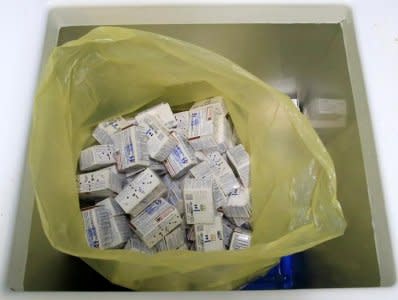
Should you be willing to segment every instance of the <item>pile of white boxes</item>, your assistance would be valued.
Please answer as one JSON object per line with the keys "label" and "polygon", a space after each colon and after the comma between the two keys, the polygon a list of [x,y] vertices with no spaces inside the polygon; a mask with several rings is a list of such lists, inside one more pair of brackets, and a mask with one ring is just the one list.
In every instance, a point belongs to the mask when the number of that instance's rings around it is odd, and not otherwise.
{"label": "pile of white boxes", "polygon": [[250,163],[249,156],[243,145],[239,144],[222,97],[214,97],[194,104],[189,111],[173,112],[168,103],[161,103],[139,113],[133,118],[120,117],[100,123],[93,132],[93,136],[99,144],[82,150],[80,160],[80,171],[85,172],[78,175],[79,194],[85,228],[85,233],[90,247],[103,249],[120,248],[151,254],[168,250],[193,250],[197,251],[238,250],[250,247],[251,236]]}

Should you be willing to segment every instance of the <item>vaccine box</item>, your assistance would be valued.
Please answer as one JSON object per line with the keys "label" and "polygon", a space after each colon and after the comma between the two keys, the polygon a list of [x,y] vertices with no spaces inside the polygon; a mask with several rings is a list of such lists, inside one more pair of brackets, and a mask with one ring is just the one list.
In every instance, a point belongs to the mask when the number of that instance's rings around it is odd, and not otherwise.
{"label": "vaccine box", "polygon": [[116,201],[126,213],[130,214],[133,217],[137,216],[141,211],[151,203],[157,199],[161,197],[167,193],[167,188],[156,174],[151,169],[147,168],[142,172],[137,175],[115,198]]}
{"label": "vaccine box", "polygon": [[212,179],[202,179],[186,178],[184,181],[183,194],[185,206],[185,215],[187,224],[199,224],[214,223],[216,211],[214,203],[213,196]]}
{"label": "vaccine box", "polygon": [[227,203],[223,208],[224,214],[228,217],[246,218],[250,218],[251,214],[251,205],[249,189],[241,187],[230,195],[228,198]]}
{"label": "vaccine box", "polygon": [[177,144],[172,151],[165,161],[165,166],[168,172],[172,178],[177,178],[182,176],[193,166],[197,163],[197,161],[192,148],[185,140],[185,139],[177,134],[172,133],[174,137],[177,141]]}
{"label": "vaccine box", "polygon": [[137,235],[133,234],[127,241],[124,247],[125,250],[127,250],[139,252],[152,255],[156,253],[156,250],[153,248],[149,248]]}
{"label": "vaccine box", "polygon": [[116,163],[114,156],[114,148],[112,144],[106,144],[102,145],[95,145],[85,149],[81,152],[80,157],[79,165],[80,171],[90,171],[106,167],[115,163]]}
{"label": "vaccine box", "polygon": [[208,178],[212,178],[213,174],[210,162],[207,159],[207,156],[206,159],[206,160],[202,161],[191,168],[189,172],[194,178],[201,179]]}
{"label": "vaccine box", "polygon": [[247,188],[249,187],[250,167],[250,159],[249,155],[242,144],[240,144],[228,150],[227,151],[227,157],[240,179],[243,186]]}
{"label": "vaccine box", "polygon": [[174,130],[176,133],[185,138],[187,138],[188,134],[189,118],[189,112],[187,111],[183,111],[181,112],[175,113],[174,115],[176,122],[176,127]]}
{"label": "vaccine box", "polygon": [[175,250],[179,249],[185,245],[185,234],[181,228],[181,226],[178,226],[178,227],[164,237],[159,243],[155,245],[155,247],[158,252],[170,250]]}
{"label": "vaccine box", "polygon": [[152,247],[160,241],[165,236],[175,228],[180,225],[182,221],[180,216],[176,208],[163,199],[157,199],[147,207],[136,217],[132,218],[130,222],[134,231],[148,247]]}
{"label": "vaccine box", "polygon": [[147,146],[147,138],[145,134],[144,129],[140,126],[132,126],[117,133],[112,136],[116,153],[115,157],[119,171],[124,172],[128,172],[146,167],[148,167],[150,164]]}
{"label": "vaccine box", "polygon": [[145,133],[148,139],[147,144],[148,151],[150,158],[161,162],[165,160],[169,155],[173,149],[177,144],[177,140],[170,135],[168,131],[154,116],[148,115],[143,118],[141,124],[145,131]]}
{"label": "vaccine box", "polygon": [[120,192],[122,188],[123,181],[122,177],[115,173],[111,167],[110,167],[88,173],[84,173],[77,176],[77,180],[79,191],[79,198],[84,199],[107,198],[107,197],[114,196]]}
{"label": "vaccine box", "polygon": [[171,204],[177,208],[177,209],[181,216],[185,213],[184,204],[183,194],[181,186],[182,184],[182,179],[176,179],[176,180],[171,178],[170,175],[166,174],[166,175],[162,177],[162,181],[166,186],[168,190],[166,200]]}
{"label": "vaccine box", "polygon": [[221,97],[217,97],[197,103],[195,103],[189,111],[189,117],[188,138],[190,143],[196,151],[203,150],[207,150],[224,152],[233,144],[233,140],[232,136],[233,134],[231,125],[225,116],[227,115],[227,110]]}
{"label": "vaccine box", "polygon": [[215,151],[207,155],[213,173],[214,179],[217,183],[225,195],[229,195],[237,190],[240,186],[240,185],[233,172],[231,168],[223,156],[219,152]]}
{"label": "vaccine box", "polygon": [[195,243],[196,251],[200,251],[204,252],[225,250],[224,245],[222,218],[222,214],[218,213],[213,224],[194,224],[195,236]]}
{"label": "vaccine box", "polygon": [[189,112],[189,117],[188,138],[189,142],[196,152],[205,149],[218,150],[218,144],[215,137],[216,133],[215,121],[216,115],[214,111],[211,107],[199,107],[195,108],[191,108]]}
{"label": "vaccine box", "polygon": [[250,218],[246,217],[228,217],[228,218],[232,223],[238,227],[245,227],[250,228]]}
{"label": "vaccine box", "polygon": [[101,144],[112,144],[112,135],[133,124],[131,120],[127,120],[122,117],[116,117],[116,118],[105,121],[98,124],[98,125],[93,132],[92,136]]}
{"label": "vaccine box", "polygon": [[232,125],[228,119],[218,114],[214,120],[215,131],[214,132],[214,136],[218,146],[218,151],[224,154],[226,150],[234,146],[235,144],[235,138],[233,135]]}
{"label": "vaccine box", "polygon": [[222,219],[223,235],[224,245],[226,249],[229,249],[230,242],[232,237],[232,235],[236,227],[232,222],[225,218]]}
{"label": "vaccine box", "polygon": [[206,107],[208,107],[215,111],[215,113],[221,115],[225,117],[228,113],[228,111],[226,107],[222,96],[217,96],[201,101],[195,102],[191,108]]}
{"label": "vaccine box", "polygon": [[251,232],[248,231],[240,228],[236,228],[232,234],[229,250],[240,250],[245,249],[250,247],[251,241]]}
{"label": "vaccine box", "polygon": [[125,213],[118,203],[117,203],[113,197],[109,197],[96,203],[95,207],[103,207],[107,209],[112,217],[117,216],[125,216]]}
{"label": "vaccine box", "polygon": [[138,122],[142,122],[145,117],[149,115],[154,117],[158,119],[163,126],[170,130],[176,127],[177,123],[175,119],[172,111],[169,104],[167,103],[161,103],[159,104],[154,106],[146,110],[139,113],[135,116],[135,120]]}
{"label": "vaccine box", "polygon": [[156,173],[158,175],[162,175],[166,173],[167,173],[166,166],[165,168],[164,164],[158,161],[151,159],[150,158],[150,162],[149,169],[150,169]]}
{"label": "vaccine box", "polygon": [[198,179],[213,178],[213,197],[215,205],[216,209],[225,205],[227,200],[227,197],[222,190],[217,182],[214,178],[214,173],[209,161],[208,160],[204,160],[190,169],[190,173],[194,178]]}
{"label": "vaccine box", "polygon": [[107,209],[110,215],[112,234],[114,241],[119,241],[118,246],[125,242],[130,238],[132,234],[132,230],[130,228],[128,219],[121,207],[117,203],[114,198],[110,197],[99,202],[94,206],[99,207],[103,207]]}
{"label": "vaccine box", "polygon": [[107,207],[107,205],[99,205],[83,211],[82,212],[86,236],[89,246],[93,248],[107,249],[110,248],[117,248],[122,247],[131,235],[131,232],[127,218],[123,215],[116,216],[112,216],[112,212]]}

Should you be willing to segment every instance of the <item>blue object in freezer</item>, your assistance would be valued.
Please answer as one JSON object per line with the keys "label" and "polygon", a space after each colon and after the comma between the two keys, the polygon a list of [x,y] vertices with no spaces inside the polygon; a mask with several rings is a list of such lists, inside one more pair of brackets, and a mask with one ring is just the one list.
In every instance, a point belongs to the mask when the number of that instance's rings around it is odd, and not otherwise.
{"label": "blue object in freezer", "polygon": [[264,290],[283,289],[287,289],[298,288],[302,278],[298,278],[301,276],[304,276],[303,269],[302,258],[302,254],[298,253],[293,255],[282,257],[278,265],[277,265],[270,270],[265,275],[254,280],[248,283],[248,284],[241,288],[241,290]]}

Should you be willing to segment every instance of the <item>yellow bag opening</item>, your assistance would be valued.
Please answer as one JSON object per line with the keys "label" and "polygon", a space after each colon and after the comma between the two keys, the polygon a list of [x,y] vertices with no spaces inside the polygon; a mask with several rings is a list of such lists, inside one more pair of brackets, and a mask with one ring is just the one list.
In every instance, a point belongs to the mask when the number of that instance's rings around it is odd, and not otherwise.
{"label": "yellow bag opening", "polygon": [[[223,290],[237,288],[252,278],[261,275],[278,262],[279,257],[301,251],[343,234],[346,226],[340,205],[336,198],[336,181],[333,163],[328,153],[309,123],[292,104],[289,98],[225,58],[197,46],[164,36],[142,31],[110,27],[98,27],[81,38],[54,49],[47,64],[36,96],[29,156],[37,203],[44,231],[53,247],[64,253],[80,257],[101,274],[114,283],[135,290]],[[124,250],[102,250],[88,248],[84,233],[75,178],[78,159],[81,149],[93,143],[91,132],[98,122],[119,115],[131,114],[143,108],[164,101],[175,107],[183,107],[193,102],[215,95],[223,96],[240,139],[251,155],[251,190],[253,205],[253,246],[247,250],[204,253],[185,251],[167,251],[152,256]]]}

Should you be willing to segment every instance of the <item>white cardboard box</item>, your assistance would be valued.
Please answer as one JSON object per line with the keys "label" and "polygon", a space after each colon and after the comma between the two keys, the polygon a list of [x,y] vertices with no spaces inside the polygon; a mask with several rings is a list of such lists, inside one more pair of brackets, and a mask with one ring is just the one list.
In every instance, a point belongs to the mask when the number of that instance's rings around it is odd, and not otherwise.
{"label": "white cardboard box", "polygon": [[342,116],[346,116],[347,112],[347,108],[346,101],[343,99],[321,98],[315,98],[311,100],[306,105],[306,109],[311,119],[322,120],[332,120]]}
{"label": "white cardboard box", "polygon": [[112,166],[107,168],[87,173],[84,173],[77,176],[77,181],[79,189],[79,199],[107,198],[106,197],[114,196],[120,192],[122,188],[123,180],[120,175],[115,174],[112,170]]}
{"label": "white cardboard box", "polygon": [[133,228],[136,233],[143,241],[147,246],[151,248],[157,243],[166,235],[179,225],[181,224],[181,218],[176,208],[163,199],[157,199],[142,211],[137,217],[133,218],[130,222]]}
{"label": "white cardboard box", "polygon": [[229,250],[239,250],[249,248],[251,244],[251,232],[244,230],[240,228],[236,228],[232,234]]}
{"label": "white cardboard box", "polygon": [[155,245],[155,247],[158,252],[162,251],[171,250],[175,250],[179,249],[185,245],[185,234],[183,230],[182,231],[181,226],[179,226],[176,228],[171,232],[166,235],[160,242]]}
{"label": "white cardboard box", "polygon": [[114,156],[114,146],[111,144],[106,144],[102,145],[95,145],[85,149],[81,151],[79,165],[80,171],[90,171],[108,166],[116,163]]}
{"label": "white cardboard box", "polygon": [[222,213],[218,213],[213,224],[194,224],[195,236],[195,241],[196,251],[201,251],[203,252],[225,250],[224,249],[222,217]]}
{"label": "white cardboard box", "polygon": [[225,117],[228,113],[228,109],[225,105],[224,100],[222,96],[216,96],[200,101],[196,102],[192,105],[191,109],[194,108],[203,107],[210,108],[216,112],[214,113],[221,115]]}
{"label": "white cardboard box", "polygon": [[227,150],[227,157],[230,162],[238,175],[244,187],[248,188],[250,183],[250,159],[249,155],[242,144],[240,144],[236,146]]}
{"label": "white cardboard box", "polygon": [[143,253],[148,254],[155,254],[156,252],[154,248],[149,248],[137,235],[133,234],[127,241],[124,247],[124,249],[134,251]]}
{"label": "white cardboard box", "polygon": [[189,112],[187,111],[183,111],[181,112],[175,113],[174,115],[176,122],[176,127],[174,130],[176,133],[183,137],[187,138],[188,134],[189,120]]}
{"label": "white cardboard box", "polygon": [[92,136],[101,144],[112,144],[112,135],[133,124],[131,123],[133,122],[127,120],[122,117],[117,117],[113,119],[112,119],[99,123],[93,132]]}
{"label": "white cardboard box", "polygon": [[153,159],[161,162],[165,160],[169,155],[173,149],[177,144],[177,140],[171,135],[169,133],[166,127],[164,127],[158,119],[150,115],[148,115],[143,117],[139,124],[144,128],[147,138],[147,145],[149,156]]}
{"label": "white cardboard box", "polygon": [[213,172],[213,177],[223,192],[227,196],[236,191],[240,186],[240,185],[233,172],[231,168],[224,158],[220,153],[216,151],[208,154],[207,156],[210,164],[210,166]]}
{"label": "white cardboard box", "polygon": [[178,212],[182,215],[185,213],[183,196],[182,187],[183,179],[178,179],[176,180],[171,178],[169,174],[167,174],[162,177],[162,180],[167,187],[168,191],[166,200],[171,204],[177,208]]}
{"label": "white cardboard box", "polygon": [[163,196],[167,193],[167,188],[156,174],[151,169],[147,168],[142,172],[137,175],[116,197],[115,199],[124,211],[134,217],[138,215],[141,211],[151,203],[157,199]]}
{"label": "white cardboard box", "polygon": [[218,182],[215,179],[214,173],[209,161],[208,160],[204,160],[196,165],[190,169],[190,173],[194,178],[199,179],[213,178],[213,197],[216,208],[217,208],[221,207],[225,205],[227,200],[227,196],[224,193],[220,187]]}
{"label": "white cardboard box", "polygon": [[117,210],[111,202],[114,201],[111,197],[100,202],[99,205],[82,211],[83,218],[87,240],[90,247],[103,249],[114,248],[118,248],[124,245],[132,233],[129,227],[128,219],[123,215],[113,215]]}
{"label": "white cardboard box", "polygon": [[175,137],[178,143],[167,158],[165,162],[165,166],[167,170],[172,178],[177,178],[182,176],[193,166],[197,163],[197,161],[192,148],[185,140],[185,139],[176,134],[173,133],[174,139]]}
{"label": "white cardboard box", "polygon": [[162,125],[169,129],[169,130],[175,127],[176,127],[177,123],[175,119],[172,111],[169,104],[167,103],[160,103],[160,104],[153,106],[150,108],[137,114],[135,117],[136,121],[141,122],[142,122],[145,117],[149,115],[155,117],[160,121]]}
{"label": "white cardboard box", "polygon": [[228,217],[246,218],[250,218],[252,210],[251,205],[250,194],[249,189],[241,187],[230,195],[228,198],[227,203],[223,208],[224,214]]}
{"label": "white cardboard box", "polygon": [[147,146],[147,138],[145,135],[144,129],[140,126],[132,126],[116,133],[112,137],[116,153],[115,157],[116,159],[118,169],[122,172],[128,172],[143,168],[149,166],[150,164]]}
{"label": "white cardboard box", "polygon": [[186,178],[184,181],[183,193],[185,206],[185,215],[187,224],[201,224],[214,223],[216,212],[213,196],[212,179],[202,179]]}
{"label": "white cardboard box", "polygon": [[236,226],[226,218],[224,218],[222,219],[223,231],[223,235],[224,245],[226,249],[229,249],[229,247],[232,235]]}

